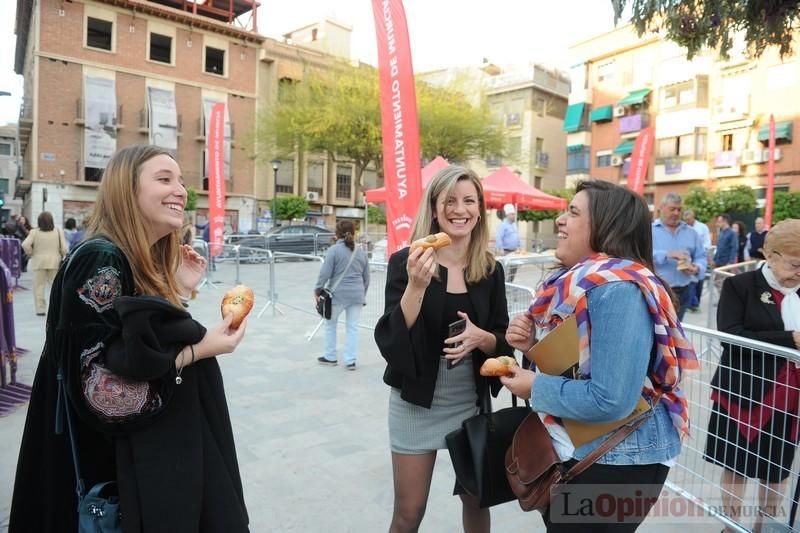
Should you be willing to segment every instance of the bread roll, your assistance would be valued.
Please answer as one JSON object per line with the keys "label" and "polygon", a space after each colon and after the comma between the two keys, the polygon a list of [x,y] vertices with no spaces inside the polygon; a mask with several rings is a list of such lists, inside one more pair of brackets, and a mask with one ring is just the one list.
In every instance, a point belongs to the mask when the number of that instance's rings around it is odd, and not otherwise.
{"label": "bread roll", "polygon": [[221,313],[224,319],[229,314],[233,314],[233,319],[231,323],[231,328],[238,329],[244,319],[252,309],[254,301],[254,294],[251,288],[243,285],[237,285],[224,294],[222,301],[221,308]]}
{"label": "bread roll", "polygon": [[443,232],[433,234],[417,240],[411,243],[410,252],[412,252],[418,248],[433,248],[435,251],[451,244],[451,240],[448,234]]}
{"label": "bread roll", "polygon": [[509,375],[512,367],[517,366],[517,362],[513,357],[507,356],[500,356],[495,358],[488,358],[483,364],[480,369],[480,375],[490,377],[496,377]]}

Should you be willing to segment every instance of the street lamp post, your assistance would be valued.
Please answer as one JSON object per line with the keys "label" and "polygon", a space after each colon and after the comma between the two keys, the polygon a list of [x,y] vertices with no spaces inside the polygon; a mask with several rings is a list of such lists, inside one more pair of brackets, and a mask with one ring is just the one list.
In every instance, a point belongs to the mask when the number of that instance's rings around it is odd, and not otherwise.
{"label": "street lamp post", "polygon": [[271,211],[273,222],[273,226],[277,226],[276,206],[277,186],[277,175],[281,162],[279,159],[272,159],[271,164],[273,171],[273,195],[272,202]]}

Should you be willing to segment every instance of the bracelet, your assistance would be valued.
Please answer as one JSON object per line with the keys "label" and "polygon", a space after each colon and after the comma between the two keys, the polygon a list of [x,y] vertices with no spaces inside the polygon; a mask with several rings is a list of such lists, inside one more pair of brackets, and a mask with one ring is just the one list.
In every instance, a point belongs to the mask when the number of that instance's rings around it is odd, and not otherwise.
{"label": "bracelet", "polygon": [[182,383],[182,379],[181,375],[184,365],[185,351],[184,353],[185,348],[180,351],[181,357],[181,367],[177,370],[175,380],[176,385],[180,385]]}
{"label": "bracelet", "polygon": [[194,364],[195,362],[195,354],[194,350],[193,345],[189,345],[191,353],[191,358],[190,365]]}

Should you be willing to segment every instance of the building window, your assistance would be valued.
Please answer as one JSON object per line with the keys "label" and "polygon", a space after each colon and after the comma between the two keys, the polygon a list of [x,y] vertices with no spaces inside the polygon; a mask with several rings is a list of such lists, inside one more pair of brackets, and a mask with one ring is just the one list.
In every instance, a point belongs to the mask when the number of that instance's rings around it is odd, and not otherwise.
{"label": "building window", "polygon": [[170,64],[172,63],[172,37],[155,33],[150,33],[150,41],[149,58],[151,61],[155,61]]}
{"label": "building window", "polygon": [[723,134],[721,137],[722,143],[721,141],[722,151],[733,151],[733,138],[734,138],[733,134]]}
{"label": "building window", "polygon": [[294,160],[283,160],[280,165],[277,173],[276,192],[291,194],[294,192]]}
{"label": "building window", "polygon": [[568,150],[567,157],[567,174],[588,173],[590,161],[590,151],[589,147],[585,146],[578,150]]}
{"label": "building window", "polygon": [[224,65],[225,51],[214,47],[206,46],[205,51],[206,55],[205,60],[205,72],[220,75],[224,75]]}
{"label": "building window", "polygon": [[611,166],[611,162],[612,154],[608,154],[598,155],[596,157],[596,166],[601,168],[603,167],[607,167]]}
{"label": "building window", "polygon": [[542,186],[543,178],[540,176],[535,176],[534,179],[534,187],[541,190]]}
{"label": "building window", "polygon": [[699,131],[694,134],[688,134],[659,140],[657,150],[658,158],[671,158],[678,157],[684,160],[697,160],[705,157],[706,147],[706,135],[705,131]]}
{"label": "building window", "polygon": [[323,193],[324,175],[324,164],[319,162],[308,162],[307,171],[307,190],[311,192]]}
{"label": "building window", "polygon": [[102,178],[103,169],[97,168],[93,168],[86,167],[84,170],[84,180],[90,182],[100,182]]}
{"label": "building window", "polygon": [[350,199],[351,195],[352,172],[352,168],[348,166],[337,165],[336,174],[336,199]]}
{"label": "building window", "polygon": [[87,29],[86,42],[88,47],[111,51],[112,49],[112,40],[113,22],[91,17],[87,17]]}
{"label": "building window", "polygon": [[12,148],[10,143],[6,143],[2,142],[4,143],[0,143],[0,156],[5,156],[7,157],[12,155]]}
{"label": "building window", "polygon": [[9,191],[9,179],[5,178],[0,178],[0,195],[4,195],[8,193]]}

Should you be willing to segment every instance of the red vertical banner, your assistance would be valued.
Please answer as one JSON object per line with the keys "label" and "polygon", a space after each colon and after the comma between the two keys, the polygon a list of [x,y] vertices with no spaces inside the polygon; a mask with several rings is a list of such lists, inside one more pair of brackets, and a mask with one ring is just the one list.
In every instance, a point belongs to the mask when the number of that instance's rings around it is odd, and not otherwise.
{"label": "red vertical banner", "polygon": [[409,244],[412,224],[422,193],[418,123],[414,79],[407,25],[402,0],[372,0],[377,36],[382,126],[383,162],[386,193],[386,211],[389,255]]}
{"label": "red vertical banner", "polygon": [[767,175],[766,201],[765,206],[764,221],[767,228],[771,228],[772,221],[774,185],[775,165],[775,122],[774,117],[771,113],[769,124],[768,158]]}
{"label": "red vertical banner", "polygon": [[215,103],[212,108],[207,131],[207,148],[208,201],[209,205],[208,214],[210,252],[213,257],[220,254],[222,250],[224,226],[225,206],[225,178],[224,151],[225,103]]}
{"label": "red vertical banner", "polygon": [[651,155],[653,143],[653,131],[652,127],[647,127],[641,131],[634,144],[633,153],[632,151],[627,182],[627,187],[631,190],[639,194],[643,194],[644,186],[648,169],[650,155]]}

